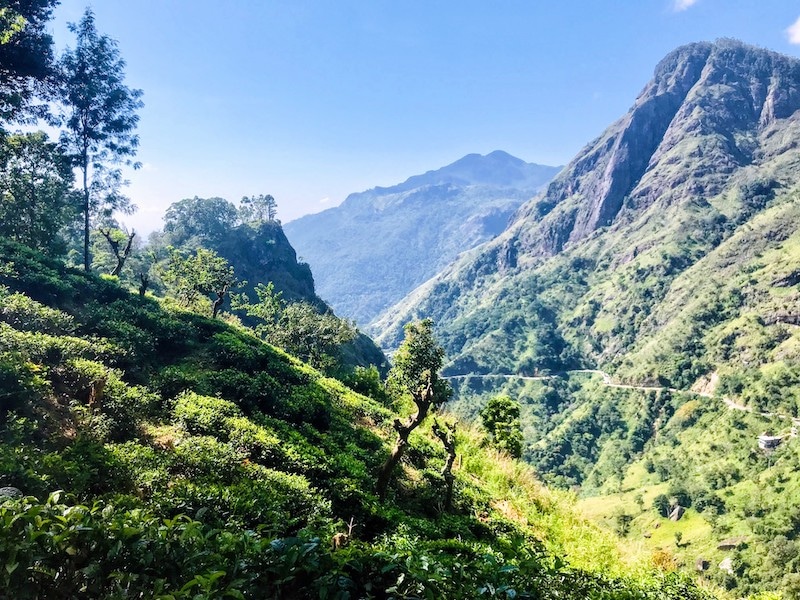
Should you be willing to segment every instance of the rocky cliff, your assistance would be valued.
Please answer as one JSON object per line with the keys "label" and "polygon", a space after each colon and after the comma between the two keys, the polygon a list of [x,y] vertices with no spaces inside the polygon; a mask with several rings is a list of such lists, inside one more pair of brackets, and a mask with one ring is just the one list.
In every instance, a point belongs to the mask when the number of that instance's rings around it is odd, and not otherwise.
{"label": "rocky cliff", "polygon": [[[695,356],[708,354],[695,323],[703,308],[698,298],[709,304],[728,301],[730,283],[737,273],[758,268],[755,252],[742,246],[744,238],[763,251],[789,236],[778,207],[793,206],[799,175],[797,142],[800,131],[800,60],[729,40],[680,47],[663,59],[627,114],[585,147],[542,194],[521,207],[507,230],[496,239],[472,251],[390,309],[375,324],[385,348],[395,344],[403,323],[416,316],[430,316],[438,321],[452,358],[452,371],[527,371],[581,364],[628,365],[629,371],[647,353],[647,376],[677,379],[673,357],[683,354],[694,338]],[[772,242],[754,239],[747,231],[769,229]],[[707,367],[683,370],[687,379]],[[664,338],[669,327],[677,328],[673,339]]]}

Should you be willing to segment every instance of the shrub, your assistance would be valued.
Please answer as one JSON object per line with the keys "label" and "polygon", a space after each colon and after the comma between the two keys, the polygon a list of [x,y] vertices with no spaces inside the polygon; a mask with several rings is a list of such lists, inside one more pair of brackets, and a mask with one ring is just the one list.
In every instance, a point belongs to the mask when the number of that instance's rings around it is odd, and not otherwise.
{"label": "shrub", "polygon": [[50,308],[20,293],[14,293],[2,298],[0,305],[0,319],[18,330],[47,333],[57,335],[72,333],[76,330],[73,317],[61,311]]}
{"label": "shrub", "polygon": [[232,417],[238,416],[242,413],[237,406],[231,402],[218,398],[206,396],[201,396],[193,392],[186,391],[177,397],[173,411],[173,415],[179,424],[192,434],[203,435],[214,435],[226,429],[225,422]]}

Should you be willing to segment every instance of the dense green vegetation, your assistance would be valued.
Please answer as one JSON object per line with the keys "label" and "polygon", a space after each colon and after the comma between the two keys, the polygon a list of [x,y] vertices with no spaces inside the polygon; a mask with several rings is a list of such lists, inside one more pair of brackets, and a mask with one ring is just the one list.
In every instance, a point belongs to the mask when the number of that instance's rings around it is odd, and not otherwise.
{"label": "dense green vegetation", "polygon": [[[387,380],[383,354],[316,296],[312,274],[285,238],[271,195],[248,196],[237,205],[220,198],[182,200],[169,207],[163,231],[143,250],[115,216],[130,209],[119,166],[134,159],[141,92],[124,84],[124,65],[115,42],[97,31],[90,9],[73,29],[77,45],[55,62],[44,27],[55,0],[23,0],[0,9],[0,488],[0,596],[12,598],[705,598],[705,589],[750,593],[770,589],[797,596],[798,524],[793,500],[800,457],[790,436],[768,454],[753,447],[761,431],[782,434],[800,407],[797,316],[797,150],[781,141],[794,135],[792,96],[759,97],[763,114],[721,134],[732,117],[718,100],[757,89],[727,77],[727,67],[748,68],[741,81],[796,77],[797,64],[729,42],[683,48],[663,62],[639,106],[592,145],[537,199],[522,209],[510,230],[430,283],[415,306],[397,311],[385,331],[399,349]],[[447,169],[374,194],[382,211],[433,196],[482,198],[466,158]],[[636,556],[625,561],[615,539],[581,520],[568,493],[547,492],[515,456],[524,457],[552,486],[582,491],[581,510],[607,521],[617,537],[646,539]],[[59,144],[42,133],[9,133],[13,124],[47,117],[48,107],[62,116]],[[450,388],[441,367],[450,374],[507,373],[529,376],[503,385],[490,378],[452,379],[459,394],[443,415]],[[624,388],[564,370],[598,364],[634,385]],[[700,587],[675,570],[691,568],[698,553],[705,562],[734,559],[700,575]],[[443,322],[440,346],[430,320],[412,320],[400,344],[399,324],[412,314],[433,314]],[[477,214],[479,236],[498,225],[499,207]],[[511,160],[512,178],[528,184],[533,173]],[[483,430],[455,423],[457,414],[482,418]],[[431,255],[427,228],[415,239],[423,255]],[[719,130],[692,135],[707,114]],[[381,271],[407,271],[380,258]],[[492,198],[503,205],[520,190]]]}
{"label": "dense green vegetation", "polygon": [[[3,393],[0,456],[0,485],[17,487],[24,496],[0,502],[0,556],[4,562],[3,585],[15,598],[52,597],[353,597],[703,597],[679,577],[640,573],[636,579],[625,577],[613,546],[537,485],[525,467],[480,448],[480,435],[468,430],[459,433],[459,456],[452,510],[445,512],[436,500],[444,483],[438,473],[446,454],[426,425],[411,435],[409,449],[383,503],[375,496],[375,478],[388,451],[394,410],[406,411],[408,401],[401,396],[374,400],[357,394],[238,328],[123,289],[115,280],[74,271],[25,247],[2,242],[3,283],[0,340]],[[572,565],[558,558],[568,552]]]}

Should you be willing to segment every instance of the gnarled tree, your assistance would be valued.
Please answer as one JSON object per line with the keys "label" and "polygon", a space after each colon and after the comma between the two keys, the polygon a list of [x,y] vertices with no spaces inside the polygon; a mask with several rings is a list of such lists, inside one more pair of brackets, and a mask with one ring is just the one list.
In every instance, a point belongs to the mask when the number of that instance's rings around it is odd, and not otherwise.
{"label": "gnarled tree", "polygon": [[119,276],[125,263],[132,251],[133,241],[136,235],[135,231],[128,232],[124,232],[118,229],[113,229],[109,228],[99,228],[99,231],[106,240],[116,260],[116,264],[110,273],[113,276]]}
{"label": "gnarled tree", "polygon": [[421,424],[432,410],[439,406],[451,396],[452,391],[448,383],[438,375],[444,361],[444,349],[434,340],[432,319],[409,323],[405,327],[405,338],[394,358],[394,365],[389,374],[390,384],[412,398],[417,411],[405,420],[395,419],[393,426],[397,434],[397,439],[391,452],[379,471],[376,483],[376,490],[381,501],[385,498],[392,473],[402,458],[407,448],[410,433]]}
{"label": "gnarled tree", "polygon": [[433,434],[441,441],[447,453],[446,461],[442,471],[442,476],[445,482],[446,490],[443,506],[444,511],[448,511],[451,509],[455,479],[453,468],[456,457],[456,424],[445,423],[442,427],[436,419],[432,428]]}
{"label": "gnarled tree", "polygon": [[185,253],[170,247],[170,255],[162,275],[162,279],[174,296],[185,306],[198,309],[201,299],[214,296],[212,303],[212,317],[216,318],[223,305],[226,296],[234,289],[245,283],[238,280],[231,265],[214,251],[199,247],[194,253]]}

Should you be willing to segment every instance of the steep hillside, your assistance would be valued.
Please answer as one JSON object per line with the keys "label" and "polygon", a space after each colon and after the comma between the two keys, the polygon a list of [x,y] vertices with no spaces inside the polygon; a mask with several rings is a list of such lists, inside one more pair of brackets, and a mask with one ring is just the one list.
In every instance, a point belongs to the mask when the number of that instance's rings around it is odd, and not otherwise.
{"label": "steep hillside", "polygon": [[[724,39],[714,44],[702,43],[680,48],[664,59],[628,114],[585,148],[542,194],[522,207],[507,232],[461,259],[389,311],[377,325],[383,347],[396,345],[400,324],[415,314],[430,315],[438,322],[452,360],[451,372],[521,372],[597,364],[613,367],[623,364],[631,350],[659,344],[669,324],[685,320],[687,309],[700,316],[727,320],[737,313],[717,310],[713,302],[741,304],[743,298],[731,293],[733,271],[750,272],[759,264],[754,254],[782,245],[790,231],[785,220],[793,210],[799,156],[796,142],[800,118],[800,61]],[[663,359],[649,374],[673,385],[689,385],[705,368],[673,374]],[[687,340],[669,340],[671,346],[686,344]],[[784,295],[792,286],[774,289]]]}
{"label": "steep hillside", "polygon": [[466,427],[457,437],[460,458],[451,510],[441,504],[444,451],[426,426],[414,433],[406,459],[383,502],[373,493],[375,474],[390,448],[393,421],[410,407],[397,395],[391,405],[357,394],[256,338],[243,329],[180,310],[154,298],[131,295],[114,281],[71,270],[26,248],[0,241],[0,382],[0,562],[0,598],[366,598],[474,598],[500,589],[505,598],[704,598],[708,596],[680,577],[641,569],[631,576],[610,539],[578,519],[562,497],[543,490],[526,467],[481,447],[479,433]]}
{"label": "steep hillside", "polygon": [[[383,347],[395,346],[399,324],[419,313],[435,318],[451,360],[446,370],[452,375],[489,374],[541,375],[595,367],[610,373],[602,385],[573,376],[539,380],[481,377],[461,378],[457,411],[474,415],[487,396],[502,389],[523,401],[527,459],[552,485],[581,487],[590,514],[603,515],[614,529],[639,537],[633,542],[670,552],[690,571],[699,557],[714,563],[707,577],[741,595],[758,590],[782,590],[789,598],[797,594],[795,552],[800,533],[789,492],[799,485],[795,441],[790,440],[773,454],[758,448],[756,437],[765,432],[785,435],[800,412],[800,237],[795,226],[800,216],[800,61],[729,40],[683,46],[665,58],[628,113],[579,153],[542,195],[523,206],[505,233],[469,254],[418,289],[379,322]],[[700,500],[685,524],[663,526],[649,505],[664,494],[668,505]],[[730,537],[746,539],[735,552],[716,547]],[[717,564],[731,557],[730,572]],[[673,540],[654,529],[681,534]]]}
{"label": "steep hillside", "polygon": [[[164,231],[150,236],[150,249],[156,254],[167,254],[167,248],[171,246],[183,251],[194,251],[198,248],[206,248],[214,251],[227,260],[234,269],[238,280],[245,283],[243,291],[252,301],[256,300],[255,286],[271,283],[284,302],[307,302],[322,314],[332,310],[316,293],[313,275],[308,264],[298,260],[295,250],[289,242],[280,223],[274,220],[245,220],[243,211],[222,198],[194,198],[175,202],[166,212]],[[385,355],[368,336],[358,331],[356,339],[339,347],[338,363],[346,370],[356,365],[363,366],[375,365],[384,373],[388,367]],[[152,278],[158,280],[158,265]],[[242,311],[238,314],[248,322]]]}
{"label": "steep hillside", "polygon": [[515,210],[553,177],[560,168],[527,163],[500,151],[496,151],[484,156],[471,154],[443,168],[410,178],[401,184],[350,195],[340,206],[290,222],[285,227],[287,235],[299,253],[313,268],[320,294],[339,313],[365,326],[378,314],[454,260],[458,254],[494,237],[503,231]]}

